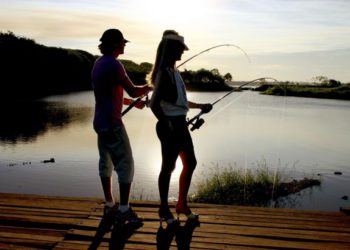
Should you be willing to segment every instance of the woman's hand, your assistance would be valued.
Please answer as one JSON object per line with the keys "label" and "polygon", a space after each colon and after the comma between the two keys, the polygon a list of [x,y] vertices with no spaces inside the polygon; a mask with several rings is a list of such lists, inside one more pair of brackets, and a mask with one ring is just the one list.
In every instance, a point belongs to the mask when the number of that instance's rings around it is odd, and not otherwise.
{"label": "woman's hand", "polygon": [[209,113],[212,109],[213,105],[212,107],[212,104],[208,103],[204,104],[201,104],[200,110],[201,108],[202,113]]}

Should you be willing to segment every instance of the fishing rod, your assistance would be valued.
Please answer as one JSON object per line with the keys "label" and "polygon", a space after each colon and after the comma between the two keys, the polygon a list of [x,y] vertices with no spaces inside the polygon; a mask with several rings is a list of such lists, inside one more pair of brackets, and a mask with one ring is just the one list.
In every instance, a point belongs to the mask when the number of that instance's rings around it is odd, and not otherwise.
{"label": "fishing rod", "polygon": [[[183,62],[179,65],[176,67],[179,68],[185,64],[189,61],[202,54],[211,50],[221,47],[234,47],[238,49],[243,52],[250,64],[251,61],[247,53],[240,47],[236,45],[232,44],[220,44],[222,45],[217,45],[206,49],[194,55]],[[123,116],[127,113],[134,107],[146,96],[148,97],[148,92],[143,95],[139,97],[134,101],[122,112],[122,116]]]}
{"label": "fishing rod", "polygon": [[[241,89],[245,86],[252,83],[263,80],[268,80],[266,79],[272,80],[276,82],[278,82],[275,78],[267,77],[261,77],[263,78],[258,78],[248,82],[242,84],[235,88],[216,100],[212,103],[210,104],[213,106],[231,94]],[[203,118],[200,117],[205,113],[202,111],[199,112],[199,113],[190,119],[187,120],[187,126],[193,126],[189,129],[192,131],[196,130],[194,129],[199,129],[204,123],[205,122]]]}
{"label": "fishing rod", "polygon": [[134,107],[139,103],[140,103],[145,96],[146,96],[146,106],[148,102],[148,92],[146,92],[146,93],[140,96],[136,99],[122,112],[122,116],[123,116],[127,113]]}
{"label": "fishing rod", "polygon": [[222,45],[217,45],[204,50],[196,54],[183,62],[179,65],[176,67],[178,68],[182,66],[187,63],[187,62],[204,53],[216,48],[223,47],[230,47],[228,46],[234,47],[238,49],[243,52],[247,59],[248,59],[249,63],[251,62],[251,61],[247,53],[240,47],[236,45],[232,44],[220,44]]}

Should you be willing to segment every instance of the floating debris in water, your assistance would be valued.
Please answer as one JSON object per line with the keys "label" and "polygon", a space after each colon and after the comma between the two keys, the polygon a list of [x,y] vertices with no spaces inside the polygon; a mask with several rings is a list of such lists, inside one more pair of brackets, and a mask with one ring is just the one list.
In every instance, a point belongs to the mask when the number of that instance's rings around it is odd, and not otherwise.
{"label": "floating debris in water", "polygon": [[[23,161],[25,162],[17,163],[10,163],[5,166],[12,167],[21,165],[25,166],[23,165],[32,165],[32,162],[30,161]],[[53,158],[51,158],[47,160],[40,161],[40,163],[55,163],[55,159]]]}
{"label": "floating debris in water", "polygon": [[335,171],[334,174],[337,175],[342,175],[342,172],[338,171]]}
{"label": "floating debris in water", "polygon": [[344,200],[348,200],[348,196],[346,195],[345,195],[341,198]]}
{"label": "floating debris in water", "polygon": [[55,161],[55,159],[53,158],[48,159],[50,160],[43,160],[42,163],[54,163]]}

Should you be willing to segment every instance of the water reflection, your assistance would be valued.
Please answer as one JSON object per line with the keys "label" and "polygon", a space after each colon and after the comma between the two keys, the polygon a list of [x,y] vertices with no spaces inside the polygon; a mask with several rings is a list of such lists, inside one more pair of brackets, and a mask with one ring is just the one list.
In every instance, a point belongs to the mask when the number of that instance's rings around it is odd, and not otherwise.
{"label": "water reflection", "polygon": [[61,130],[66,128],[69,124],[74,122],[85,123],[91,118],[92,108],[88,107],[70,107],[66,104],[61,102],[21,102],[17,103],[13,103],[8,106],[1,105],[0,110],[0,114],[2,118],[0,125],[0,144],[15,144],[19,142],[24,143],[30,143],[36,140],[38,136],[42,135],[49,130]]}
{"label": "water reflection", "polygon": [[[307,176],[311,173],[322,173],[323,179],[322,190],[313,189],[311,199],[307,193],[290,197],[291,201],[280,200],[266,206],[294,206],[299,208],[329,210],[338,210],[339,206],[348,207],[350,202],[340,198],[349,194],[350,130],[350,102],[331,100],[264,96],[250,92],[234,93],[234,94],[216,105],[213,112],[204,117],[206,122],[201,129],[192,133],[198,163],[191,187],[190,193],[194,193],[201,181],[207,177],[212,167],[217,165],[221,169],[236,165],[241,168],[251,169],[259,159],[264,158],[272,169],[285,169],[291,178]],[[96,135],[92,127],[94,100],[92,91],[49,97],[39,102],[8,104],[0,106],[1,121],[0,126],[0,192],[27,193],[51,195],[103,197],[97,171],[98,159]],[[157,181],[161,163],[161,155],[159,141],[155,132],[156,120],[149,109],[139,110],[135,109],[123,118],[132,146],[135,163],[135,176],[133,186],[132,199],[159,200]],[[220,97],[223,93],[190,93],[194,102],[210,102]],[[182,167],[179,163],[172,177],[169,195],[176,200],[178,193],[178,177]],[[57,161],[53,164],[43,164],[42,161],[53,157]],[[341,171],[344,175],[334,175],[333,171]],[[197,111],[191,111],[189,117],[195,115]],[[27,165],[22,165],[23,161],[32,163]],[[14,164],[18,167],[10,167]]]}

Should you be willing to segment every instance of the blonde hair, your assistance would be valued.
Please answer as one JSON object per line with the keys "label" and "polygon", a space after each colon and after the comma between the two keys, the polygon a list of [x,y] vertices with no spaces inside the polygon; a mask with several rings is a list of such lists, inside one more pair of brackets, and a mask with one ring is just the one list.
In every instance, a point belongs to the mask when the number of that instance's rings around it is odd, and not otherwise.
{"label": "blonde hair", "polygon": [[173,48],[176,46],[183,45],[186,50],[187,48],[186,44],[184,46],[183,37],[178,35],[180,34],[174,30],[166,30],[163,32],[162,39],[158,45],[157,52],[155,62],[153,66],[153,71],[152,69],[150,80],[153,85],[154,85],[156,77],[160,69],[165,68],[171,66],[169,60],[170,59],[173,52]]}

